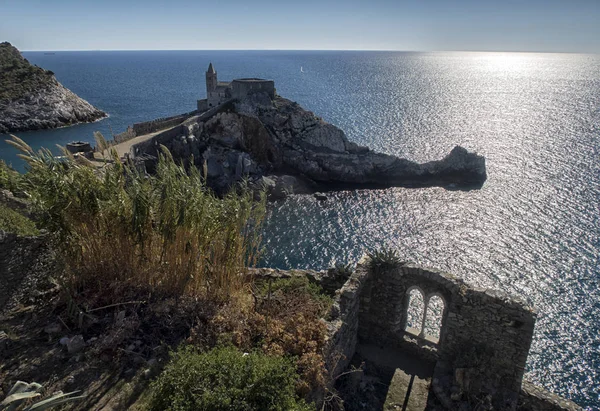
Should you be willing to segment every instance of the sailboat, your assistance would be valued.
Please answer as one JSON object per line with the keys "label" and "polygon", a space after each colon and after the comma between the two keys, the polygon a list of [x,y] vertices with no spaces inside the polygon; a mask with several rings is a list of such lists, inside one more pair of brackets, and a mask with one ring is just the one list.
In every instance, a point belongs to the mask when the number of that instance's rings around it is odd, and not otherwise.
{"label": "sailboat", "polygon": [[302,65],[300,68],[300,72],[304,73]]}

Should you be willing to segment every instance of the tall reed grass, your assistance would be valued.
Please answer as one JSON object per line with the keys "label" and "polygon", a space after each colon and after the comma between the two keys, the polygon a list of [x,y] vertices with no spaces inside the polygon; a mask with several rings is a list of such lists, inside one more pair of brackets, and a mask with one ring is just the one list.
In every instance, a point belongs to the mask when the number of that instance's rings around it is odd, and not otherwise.
{"label": "tall reed grass", "polygon": [[[35,151],[19,138],[12,136],[9,143],[18,148],[29,166],[23,184],[41,218],[41,225],[54,233],[58,251],[62,254],[66,267],[65,280],[75,293],[101,292],[108,296],[103,302],[117,302],[124,288],[136,287],[149,291],[178,296],[187,295],[226,299],[244,287],[247,276],[242,275],[246,267],[255,265],[260,251],[260,229],[265,213],[265,195],[257,202],[245,184],[235,188],[223,198],[216,197],[206,185],[205,175],[193,166],[187,169],[176,163],[166,148],[162,148],[155,175],[149,176],[130,163],[122,164],[112,150],[113,161],[105,163],[102,169],[93,166],[87,160],[75,158],[64,149],[64,158],[57,158],[48,150]],[[99,147],[107,147],[99,132],[96,136]]]}

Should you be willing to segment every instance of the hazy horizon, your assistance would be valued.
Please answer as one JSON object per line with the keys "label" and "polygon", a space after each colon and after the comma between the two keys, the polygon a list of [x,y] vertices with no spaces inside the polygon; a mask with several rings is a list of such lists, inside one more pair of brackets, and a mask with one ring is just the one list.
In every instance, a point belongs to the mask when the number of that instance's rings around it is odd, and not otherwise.
{"label": "hazy horizon", "polygon": [[0,40],[7,41],[24,51],[125,51],[158,50],[250,50],[403,51],[561,52],[572,53],[600,53],[600,0],[576,0],[568,2],[557,0],[531,0],[525,3],[514,0],[498,2],[431,0],[427,2],[391,0],[374,0],[366,4],[357,0],[305,0],[301,2],[278,2],[274,0],[258,0],[251,4],[240,0],[223,0],[218,3],[187,0],[173,0],[168,3],[157,0],[149,0],[142,4],[128,1],[107,0],[101,3],[80,2],[75,0],[58,0],[52,3],[38,0],[7,1],[0,4],[3,23],[0,27]]}
{"label": "hazy horizon", "polygon": [[[181,49],[177,48],[169,49],[22,49],[13,44],[20,52],[119,52],[154,51],[158,52],[165,51],[206,51],[215,52],[222,51],[226,52],[239,51],[254,51],[258,52],[262,51],[301,52],[389,52],[422,53],[529,53],[534,54],[538,53],[559,54],[600,54],[600,51],[595,52],[563,51],[549,51],[527,50],[427,50],[411,50],[389,49],[273,49],[265,48],[229,49],[225,48],[219,49]],[[4,40],[0,39],[0,42],[6,41],[11,42],[8,40]]]}

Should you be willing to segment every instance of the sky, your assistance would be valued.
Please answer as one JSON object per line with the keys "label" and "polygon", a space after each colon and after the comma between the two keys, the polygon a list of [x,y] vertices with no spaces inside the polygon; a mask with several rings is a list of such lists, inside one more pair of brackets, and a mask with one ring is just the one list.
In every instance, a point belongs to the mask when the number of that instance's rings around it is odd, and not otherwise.
{"label": "sky", "polygon": [[210,50],[216,49],[361,50],[439,51],[444,50],[569,52],[585,52],[600,53],[600,0],[410,0],[190,0],[137,0],[0,0],[0,41],[9,41],[22,51],[37,50]]}

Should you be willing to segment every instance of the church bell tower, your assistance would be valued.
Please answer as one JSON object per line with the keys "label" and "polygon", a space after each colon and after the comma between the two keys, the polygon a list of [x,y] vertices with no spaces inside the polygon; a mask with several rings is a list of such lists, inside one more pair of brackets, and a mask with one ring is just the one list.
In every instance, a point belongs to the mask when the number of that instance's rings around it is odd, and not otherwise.
{"label": "church bell tower", "polygon": [[209,65],[208,69],[206,72],[206,78],[207,96],[208,98],[210,92],[215,90],[217,85],[217,73],[214,68],[211,61]]}

